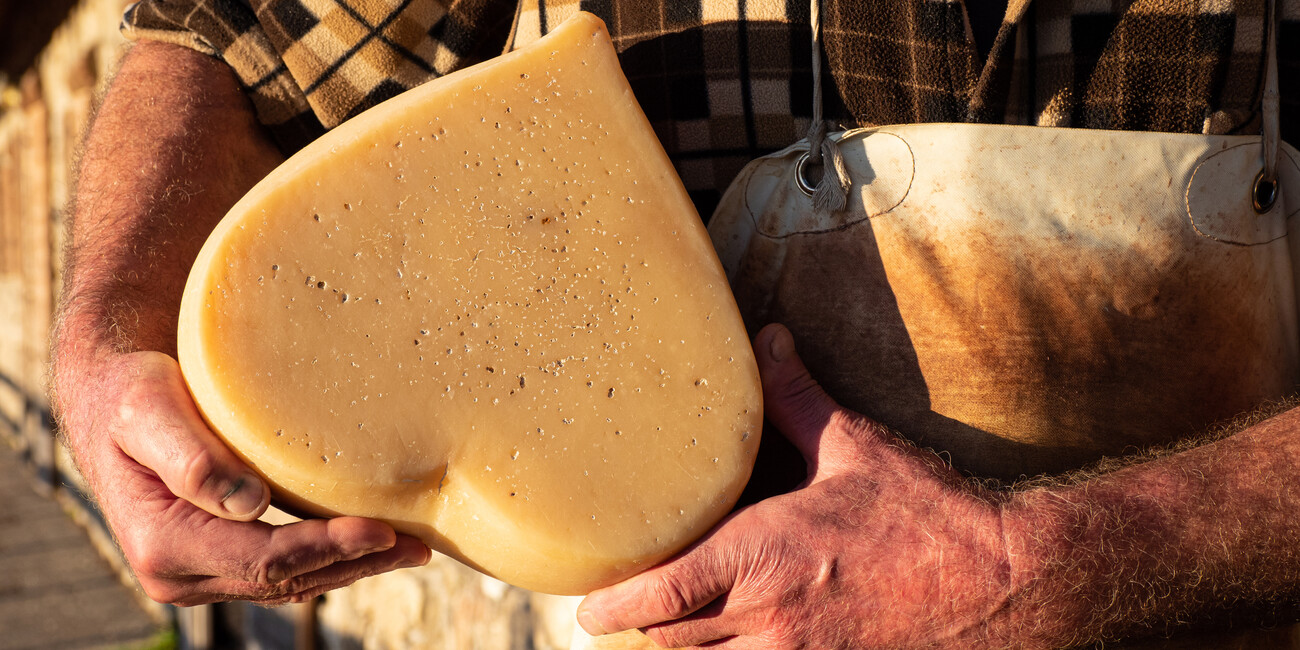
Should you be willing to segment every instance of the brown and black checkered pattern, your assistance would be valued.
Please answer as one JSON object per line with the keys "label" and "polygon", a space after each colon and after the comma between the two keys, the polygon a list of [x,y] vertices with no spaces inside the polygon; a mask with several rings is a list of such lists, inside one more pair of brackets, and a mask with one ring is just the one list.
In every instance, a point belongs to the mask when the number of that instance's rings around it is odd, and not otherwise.
{"label": "brown and black checkered pattern", "polygon": [[283,148],[293,151],[352,116],[425,81],[501,53],[515,12],[513,0],[458,0],[447,5],[439,0],[346,1],[318,0],[145,0],[127,8],[122,29],[128,38],[161,40],[180,44],[223,58],[234,70],[251,97],[261,121],[269,126]]}
{"label": "brown and black checkered pattern", "polygon": [[[812,86],[808,0],[144,0],[127,10],[123,28],[128,37],[170,40],[226,59],[246,86],[258,112],[286,150],[292,150],[358,112],[422,82],[535,39],[581,8],[606,20],[633,89],[704,215],[747,160],[790,144],[804,135],[810,122]],[[1265,0],[1013,0],[994,43],[978,48],[963,0],[823,0],[827,116],[847,126],[899,123],[972,121],[1192,133],[1256,132],[1264,62]],[[1278,36],[1285,139],[1300,138],[1300,0],[1278,0],[1283,23]]]}

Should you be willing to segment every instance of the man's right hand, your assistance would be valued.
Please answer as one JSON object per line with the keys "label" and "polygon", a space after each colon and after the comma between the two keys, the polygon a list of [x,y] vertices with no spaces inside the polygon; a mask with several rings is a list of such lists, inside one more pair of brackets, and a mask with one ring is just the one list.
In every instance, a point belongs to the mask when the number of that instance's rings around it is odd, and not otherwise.
{"label": "man's right hand", "polygon": [[53,399],[62,432],[127,560],[150,598],[184,606],[239,598],[270,604],[299,601],[370,575],[427,562],[431,552],[415,538],[398,535],[385,523],[350,516],[275,526],[255,520],[269,505],[269,488],[207,428],[183,382],[175,355],[177,311],[188,271],[203,241],[232,204],[284,158],[258,123],[231,70],[221,61],[172,44],[140,43],[128,54],[102,105],[87,138],[68,230],[63,290],[54,340]]}
{"label": "man's right hand", "polygon": [[413,537],[399,536],[385,523],[354,517],[314,520],[280,526],[254,521],[269,505],[269,488],[237,458],[203,422],[183,383],[178,363],[166,354],[143,351],[113,357],[98,379],[98,396],[78,407],[99,432],[86,438],[78,457],[93,458],[92,485],[104,514],[146,593],[154,600],[186,606],[236,598],[270,604],[298,602],[365,577],[394,569],[424,565],[431,551]]}

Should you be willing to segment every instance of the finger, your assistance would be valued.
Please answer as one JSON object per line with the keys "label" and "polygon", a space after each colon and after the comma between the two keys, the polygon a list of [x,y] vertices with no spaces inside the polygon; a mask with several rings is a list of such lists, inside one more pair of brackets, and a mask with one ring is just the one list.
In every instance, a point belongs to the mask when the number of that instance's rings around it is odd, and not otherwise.
{"label": "finger", "polygon": [[828,395],[812,377],[795,350],[793,335],[783,325],[773,323],[763,328],[756,337],[754,346],[762,379],[766,417],[797,447],[809,464],[809,475],[815,483],[819,467],[825,465],[824,453],[842,463],[858,463],[859,442],[880,440],[884,430],[869,418],[844,408]]}
{"label": "finger", "polygon": [[838,406],[811,376],[795,351],[793,337],[783,325],[773,323],[763,328],[756,337],[754,346],[762,380],[765,413],[772,422],[800,451],[811,463],[817,459],[822,434]]}
{"label": "finger", "polygon": [[250,521],[259,517],[269,504],[270,493],[263,481],[232,453],[204,423],[183,383],[179,367],[174,359],[159,353],[138,353],[140,359],[136,374],[122,398],[113,430],[121,449],[137,462],[156,473],[172,493],[216,516],[239,521]]}
{"label": "finger", "polygon": [[325,567],[272,585],[221,578],[207,578],[194,581],[190,587],[195,594],[194,600],[183,604],[200,604],[238,598],[268,605],[303,602],[323,593],[349,585],[361,579],[397,569],[423,566],[431,558],[431,551],[415,538],[400,535],[394,548],[352,560],[335,563]]}
{"label": "finger", "polygon": [[421,544],[418,550],[410,546],[396,547],[397,535],[390,526],[379,521],[355,517],[341,517],[333,519],[314,519],[281,526],[269,526],[260,522],[245,524],[210,518],[208,524],[193,530],[190,548],[207,546],[208,553],[198,557],[191,554],[184,569],[194,574],[231,577],[247,582],[266,585],[298,577],[329,566],[397,548],[410,560],[423,559],[427,552]]}
{"label": "finger", "polygon": [[[579,606],[577,620],[586,633],[596,636],[637,628],[641,628],[681,618],[705,606],[734,585],[738,569],[733,562],[726,561],[713,550],[714,545],[705,541],[672,560],[618,584],[598,590],[588,595]],[[736,557],[736,553],[728,553],[727,557]]]}
{"label": "finger", "polygon": [[648,626],[642,631],[657,644],[665,648],[679,648],[700,646],[739,635],[743,632],[734,617],[725,617],[728,595],[724,594],[699,610],[678,620]]}
{"label": "finger", "polygon": [[347,561],[337,562],[286,580],[276,586],[285,594],[306,594],[322,588],[331,589],[354,582],[359,579],[400,568],[411,568],[426,565],[432,557],[432,551],[416,538],[399,534],[393,548]]}
{"label": "finger", "polygon": [[[216,518],[169,494],[157,477],[150,477],[154,485],[137,493],[137,510],[131,526],[115,526],[124,553],[148,595],[159,602],[192,604],[201,591],[195,584],[198,579],[222,578],[244,586],[237,590],[227,584],[220,589],[203,587],[208,594],[233,594],[244,599],[265,595],[271,585],[345,562],[396,548],[399,561],[424,562],[429,557],[421,545],[405,542],[399,546],[393,529],[383,522],[353,517],[343,517],[331,520],[311,520],[279,527],[259,522],[237,522]],[[383,571],[384,558],[377,558],[372,572]]]}

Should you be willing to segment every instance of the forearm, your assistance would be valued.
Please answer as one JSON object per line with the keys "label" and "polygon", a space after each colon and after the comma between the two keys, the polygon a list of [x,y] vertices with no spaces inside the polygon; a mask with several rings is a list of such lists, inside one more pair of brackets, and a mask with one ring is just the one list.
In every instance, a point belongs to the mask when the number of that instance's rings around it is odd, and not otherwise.
{"label": "forearm", "polygon": [[67,270],[55,343],[60,361],[91,359],[106,352],[151,349],[174,354],[176,313],[190,265],[209,232],[236,200],[282,159],[254,119],[251,107],[224,63],[181,47],[145,42],[134,48],[127,56],[89,132],[81,162],[72,219],[68,229]]}
{"label": "forearm", "polygon": [[1300,410],[1292,410],[1217,442],[1065,486],[1029,490],[1017,495],[1007,506],[1005,520],[1015,585],[1010,620],[1017,633],[1057,643],[1075,643],[1165,631],[1178,623],[1236,612],[1248,612],[1245,619],[1278,611],[1285,618],[1295,618],[1300,590],[1300,443]]}
{"label": "forearm", "polygon": [[[238,198],[282,158],[263,133],[231,72],[222,62],[176,46],[143,42],[128,54],[97,115],[85,144],[67,238],[64,287],[53,341],[55,404],[62,416],[70,415],[68,406],[92,397],[99,363],[113,354],[138,350],[155,350],[175,355],[176,314],[188,271],[207,234]],[[80,427],[66,427],[75,438]]]}

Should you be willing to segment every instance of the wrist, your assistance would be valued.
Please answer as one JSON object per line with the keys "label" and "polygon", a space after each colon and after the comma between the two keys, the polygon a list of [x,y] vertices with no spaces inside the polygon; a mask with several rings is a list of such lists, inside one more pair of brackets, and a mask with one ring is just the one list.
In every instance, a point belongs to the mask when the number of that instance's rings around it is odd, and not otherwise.
{"label": "wrist", "polygon": [[140,350],[140,346],[113,329],[104,318],[84,308],[79,310],[68,310],[60,315],[52,337],[49,394],[51,407],[63,442],[84,475],[93,482],[94,461],[103,450],[98,447],[109,437],[102,433],[118,407],[115,403],[123,388],[131,385],[134,364],[130,358]]}
{"label": "wrist", "polygon": [[1052,488],[1038,488],[1016,494],[1002,505],[1004,545],[1009,569],[1006,615],[999,620],[1007,628],[995,638],[1006,639],[1005,647],[1030,648],[1071,647],[1099,640],[1098,622],[1093,614],[1107,589],[1096,580],[1103,563],[1116,560],[1095,555],[1095,528],[1086,511]]}

